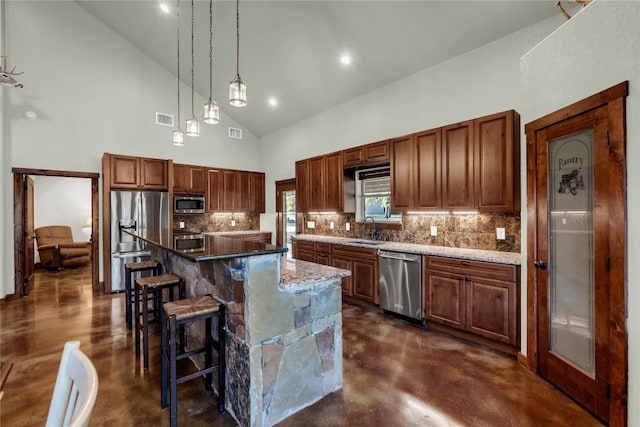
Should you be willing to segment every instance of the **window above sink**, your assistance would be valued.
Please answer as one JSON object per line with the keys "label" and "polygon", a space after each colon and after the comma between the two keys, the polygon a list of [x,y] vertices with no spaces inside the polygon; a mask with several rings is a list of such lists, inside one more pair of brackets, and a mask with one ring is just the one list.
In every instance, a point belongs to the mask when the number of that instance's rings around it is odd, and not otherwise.
{"label": "window above sink", "polygon": [[380,167],[356,171],[356,221],[360,222],[366,217],[373,217],[377,223],[402,223],[402,214],[391,212],[391,194],[390,171],[389,166]]}

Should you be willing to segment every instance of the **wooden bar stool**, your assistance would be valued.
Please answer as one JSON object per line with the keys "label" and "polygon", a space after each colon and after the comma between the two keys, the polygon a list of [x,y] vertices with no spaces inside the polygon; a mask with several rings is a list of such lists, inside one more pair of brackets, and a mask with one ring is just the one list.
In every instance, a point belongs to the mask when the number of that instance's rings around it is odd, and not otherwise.
{"label": "wooden bar stool", "polygon": [[132,315],[133,299],[132,278],[134,273],[143,272],[151,272],[152,277],[153,276],[161,274],[161,264],[155,261],[144,261],[140,262],[125,263],[125,305],[126,323],[129,330],[133,328]]}
{"label": "wooden bar stool", "polygon": [[[184,298],[184,282],[182,278],[171,274],[162,275],[140,278],[135,281],[134,304],[135,311],[134,315],[135,325],[136,356],[140,357],[140,332],[142,329],[143,335],[143,354],[144,368],[148,369],[149,364],[148,360],[149,356],[148,328],[149,324],[148,313],[148,300],[150,295],[154,294],[158,301],[162,301],[162,294],[164,289],[169,289],[169,299],[171,300]],[[140,301],[142,301],[142,321],[140,318]],[[174,291],[178,289],[178,296],[174,299]]]}
{"label": "wooden bar stool", "polygon": [[[165,303],[161,312],[162,319],[161,392],[161,408],[167,408],[167,388],[170,388],[170,423],[172,427],[177,425],[177,385],[205,375],[205,390],[211,390],[212,372],[218,371],[218,412],[222,414],[225,410],[225,337],[226,333],[225,306],[210,295],[205,295],[172,302]],[[177,340],[178,328],[183,327],[185,323],[205,319],[205,342],[203,347],[187,351],[185,348],[181,354],[177,354]],[[205,361],[203,369],[181,377],[177,377],[177,361],[203,352],[205,353]],[[217,340],[212,330],[212,319],[218,316]],[[218,363],[214,365],[212,349],[218,352]],[[169,367],[169,372],[167,376],[167,363]]]}

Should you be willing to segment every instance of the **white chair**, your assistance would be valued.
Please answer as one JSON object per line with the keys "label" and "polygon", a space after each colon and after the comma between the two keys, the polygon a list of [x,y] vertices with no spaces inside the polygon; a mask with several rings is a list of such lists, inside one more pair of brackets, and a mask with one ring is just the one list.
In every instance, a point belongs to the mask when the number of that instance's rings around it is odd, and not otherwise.
{"label": "white chair", "polygon": [[98,390],[98,377],[94,366],[90,359],[79,349],[80,341],[70,341],[65,344],[49,410],[46,427],[59,427],[63,426],[78,427],[87,426],[94,406]]}

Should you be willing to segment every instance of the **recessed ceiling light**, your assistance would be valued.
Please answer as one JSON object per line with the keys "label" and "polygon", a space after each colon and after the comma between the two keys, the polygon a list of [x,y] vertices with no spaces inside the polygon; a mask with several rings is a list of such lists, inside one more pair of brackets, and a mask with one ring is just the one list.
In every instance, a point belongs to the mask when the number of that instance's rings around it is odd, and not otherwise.
{"label": "recessed ceiling light", "polygon": [[165,13],[169,13],[170,11],[170,10],[169,6],[164,3],[161,3],[160,5],[160,9]]}
{"label": "recessed ceiling light", "polygon": [[352,60],[351,56],[347,53],[343,53],[340,58],[340,62],[344,65],[348,65],[350,64]]}
{"label": "recessed ceiling light", "polygon": [[268,103],[272,106],[274,107],[278,105],[278,101],[277,98],[273,97],[271,97],[268,99]]}

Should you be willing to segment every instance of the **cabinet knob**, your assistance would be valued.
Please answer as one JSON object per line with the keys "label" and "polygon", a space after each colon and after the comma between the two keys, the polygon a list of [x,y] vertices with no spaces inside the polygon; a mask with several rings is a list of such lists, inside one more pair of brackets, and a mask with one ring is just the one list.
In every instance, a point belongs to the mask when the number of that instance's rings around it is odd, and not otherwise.
{"label": "cabinet knob", "polygon": [[540,260],[536,260],[534,263],[534,266],[537,268],[542,269],[546,269],[547,267],[547,265],[545,261]]}

